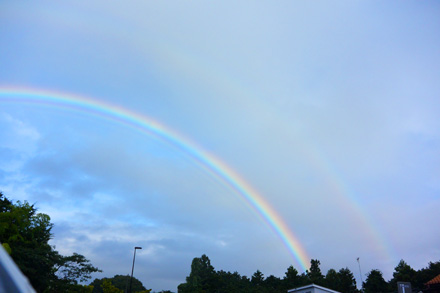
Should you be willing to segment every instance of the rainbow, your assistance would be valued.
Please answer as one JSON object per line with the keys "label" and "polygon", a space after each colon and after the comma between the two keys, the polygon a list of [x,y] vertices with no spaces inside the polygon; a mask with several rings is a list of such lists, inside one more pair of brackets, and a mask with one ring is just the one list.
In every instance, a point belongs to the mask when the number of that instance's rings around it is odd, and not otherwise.
{"label": "rainbow", "polygon": [[344,176],[339,173],[337,169],[324,155],[320,150],[309,144],[307,148],[308,152],[303,154],[307,155],[308,161],[319,171],[324,174],[331,174],[331,176],[327,176],[326,184],[335,197],[335,201],[339,203],[341,209],[343,209],[350,214],[353,220],[356,221],[356,225],[363,227],[362,233],[371,239],[371,244],[375,245],[375,248],[371,247],[381,254],[382,259],[391,264],[394,261],[399,259],[394,253],[394,249],[380,226],[369,214],[363,207],[348,184],[343,179]]}
{"label": "rainbow", "polygon": [[9,103],[25,103],[64,108],[86,113],[115,121],[156,137],[188,155],[196,161],[198,165],[211,174],[234,191],[258,216],[281,240],[292,256],[304,271],[308,268],[309,258],[303,246],[282,218],[266,200],[256,190],[228,165],[193,142],[157,121],[145,116],[117,105],[108,103],[98,99],[61,92],[19,87],[0,86],[0,102]]}

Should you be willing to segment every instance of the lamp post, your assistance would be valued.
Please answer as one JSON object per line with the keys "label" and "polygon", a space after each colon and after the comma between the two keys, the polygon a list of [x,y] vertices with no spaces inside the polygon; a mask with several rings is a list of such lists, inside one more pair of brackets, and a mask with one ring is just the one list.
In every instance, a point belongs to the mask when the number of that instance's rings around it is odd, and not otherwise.
{"label": "lamp post", "polygon": [[136,250],[138,249],[142,249],[142,247],[135,247],[134,250],[134,255],[133,260],[132,271],[130,280],[129,293],[133,292],[132,291],[132,283],[134,268],[135,260]]}

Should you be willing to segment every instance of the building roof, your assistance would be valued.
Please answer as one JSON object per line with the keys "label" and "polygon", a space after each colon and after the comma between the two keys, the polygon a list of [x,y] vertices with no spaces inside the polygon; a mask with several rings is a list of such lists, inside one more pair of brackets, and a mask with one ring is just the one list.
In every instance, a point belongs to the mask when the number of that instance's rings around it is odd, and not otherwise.
{"label": "building roof", "polygon": [[431,280],[426,283],[426,285],[439,284],[440,284],[440,274],[438,275]]}
{"label": "building roof", "polygon": [[332,290],[328,288],[323,287],[315,284],[311,284],[309,285],[308,285],[301,287],[288,290],[287,292],[296,292],[305,289],[314,288],[318,288],[324,291],[331,293],[340,293],[340,292]]}

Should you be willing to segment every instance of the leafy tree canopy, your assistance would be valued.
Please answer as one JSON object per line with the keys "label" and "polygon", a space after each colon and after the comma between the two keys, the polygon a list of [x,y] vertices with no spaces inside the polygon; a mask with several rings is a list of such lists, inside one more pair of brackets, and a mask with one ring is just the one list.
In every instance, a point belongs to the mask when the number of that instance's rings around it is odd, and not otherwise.
{"label": "leafy tree canopy", "polygon": [[[115,275],[114,277],[110,278],[95,279],[90,285],[94,286],[93,293],[119,292],[127,292],[129,287],[129,283],[131,278],[129,275]],[[133,276],[132,285],[132,292],[149,292],[152,290],[147,290],[143,285],[141,281],[134,277]]]}
{"label": "leafy tree canopy", "polygon": [[216,284],[218,279],[214,270],[214,267],[211,265],[210,260],[206,255],[203,255],[199,258],[194,258],[191,264],[191,270],[190,274],[186,279],[186,283],[180,284],[178,288],[179,292],[212,292],[216,286]]}
{"label": "leafy tree canopy", "polygon": [[75,253],[71,256],[61,256],[48,242],[53,236],[51,232],[53,226],[48,215],[42,213],[38,213],[36,208],[27,202],[23,202],[18,201],[14,203],[6,197],[0,191],[0,242],[26,277],[28,278],[34,288],[38,292],[51,292],[74,291],[79,289],[87,291],[85,286],[78,285],[78,282],[84,281],[90,279],[91,273],[100,271],[99,269],[91,265],[87,259],[83,256]]}

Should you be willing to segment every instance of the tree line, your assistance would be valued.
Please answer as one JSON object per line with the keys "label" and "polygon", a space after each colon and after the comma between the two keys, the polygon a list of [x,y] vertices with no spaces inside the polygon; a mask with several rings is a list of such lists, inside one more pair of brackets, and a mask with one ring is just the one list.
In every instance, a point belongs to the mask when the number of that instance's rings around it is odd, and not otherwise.
{"label": "tree line", "polygon": [[[88,285],[81,285],[92,278],[90,274],[103,271],[92,265],[83,255],[75,253],[68,256],[63,256],[48,243],[53,236],[51,231],[53,226],[48,215],[38,212],[34,205],[19,201],[13,202],[6,198],[0,190],[0,243],[9,254],[37,292],[124,292],[129,276],[116,275],[112,278],[96,279]],[[178,293],[226,292],[263,293],[282,292],[313,283],[341,292],[362,292],[357,289],[356,282],[352,272],[346,267],[339,270],[329,269],[325,275],[321,272],[319,260],[311,259],[310,269],[301,274],[292,266],[288,267],[284,277],[280,278],[272,275],[265,277],[263,273],[258,270],[249,278],[236,272],[216,271],[206,255],[192,259],[190,275],[186,277],[186,281],[178,286]],[[385,282],[381,271],[374,269],[367,274],[362,286],[362,291],[367,293],[390,292],[396,292],[398,281],[411,282],[412,288],[418,292],[424,290],[424,284],[440,274],[440,261],[429,263],[427,267],[416,271],[402,259],[394,269],[393,278]],[[133,292],[149,292],[138,279],[133,278]],[[161,291],[166,293],[171,291]]]}
{"label": "tree line", "polygon": [[241,275],[237,272],[216,271],[212,265],[208,256],[203,255],[199,258],[194,258],[191,264],[191,271],[185,282],[178,286],[178,293],[202,293],[206,292],[225,293],[241,292],[242,293],[271,293],[286,292],[290,289],[296,288],[314,283],[343,293],[361,292],[370,293],[378,293],[397,292],[397,282],[411,282],[413,290],[417,292],[425,290],[424,284],[436,276],[440,274],[440,261],[434,262],[430,262],[427,267],[416,271],[403,260],[395,267],[392,280],[385,281],[381,271],[376,269],[371,270],[366,276],[365,282],[362,285],[362,290],[357,289],[356,281],[352,272],[347,268],[342,268],[338,271],[330,268],[324,276],[320,268],[320,261],[315,259],[311,259],[310,269],[305,272],[300,274],[293,266],[288,267],[283,279],[272,275],[265,277],[261,271],[257,270],[250,278]]}

